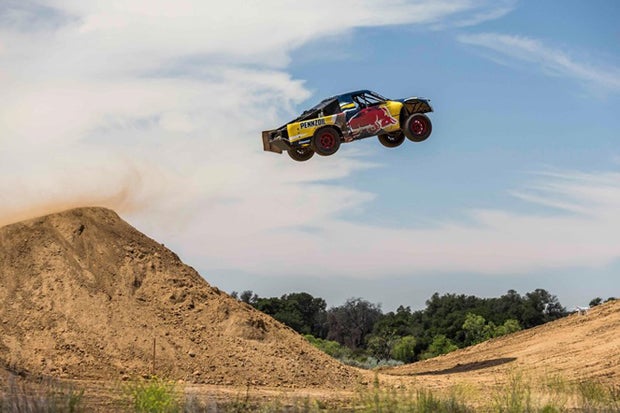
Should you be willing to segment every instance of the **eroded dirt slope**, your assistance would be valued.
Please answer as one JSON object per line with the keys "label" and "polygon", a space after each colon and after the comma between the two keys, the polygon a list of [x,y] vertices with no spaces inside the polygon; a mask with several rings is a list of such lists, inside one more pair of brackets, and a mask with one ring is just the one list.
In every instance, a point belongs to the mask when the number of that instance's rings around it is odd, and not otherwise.
{"label": "eroded dirt slope", "polygon": [[292,330],[211,286],[192,268],[183,264],[173,252],[141,233],[119,218],[113,211],[100,208],[80,208],[0,228],[0,365],[11,371],[29,375],[49,375],[64,378],[116,380],[123,377],[153,373],[196,383],[342,389],[356,386],[360,378],[356,370],[342,365],[314,348]]}
{"label": "eroded dirt slope", "polygon": [[571,381],[579,381],[590,380],[620,386],[620,299],[591,309],[586,315],[574,314],[544,325],[492,340],[429,360],[384,370],[381,372],[393,375],[415,376],[418,381],[432,386],[445,387],[460,381],[466,381],[477,384],[497,385],[509,379],[511,372],[521,372],[533,378],[557,375]]}

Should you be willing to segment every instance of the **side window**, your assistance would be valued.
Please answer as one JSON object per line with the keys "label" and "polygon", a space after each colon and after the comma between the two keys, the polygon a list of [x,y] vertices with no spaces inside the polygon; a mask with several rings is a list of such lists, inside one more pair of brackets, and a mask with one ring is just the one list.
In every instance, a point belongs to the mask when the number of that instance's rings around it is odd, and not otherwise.
{"label": "side window", "polygon": [[334,100],[326,106],[323,110],[323,115],[326,116],[333,115],[338,113],[341,111],[341,107],[337,100]]}
{"label": "side window", "polygon": [[355,97],[349,95],[349,96],[345,97],[340,100],[340,107],[341,111],[345,112],[359,109],[359,103],[357,102]]}
{"label": "side window", "polygon": [[352,97],[351,100],[342,101],[340,104],[340,107],[342,111],[345,115],[345,117],[347,121],[352,118],[355,114],[359,112],[360,106],[359,102],[357,101],[355,97]]}
{"label": "side window", "polygon": [[362,108],[367,106],[367,103],[363,97],[363,95],[357,95],[359,96],[355,96],[352,98],[356,105],[356,108]]}

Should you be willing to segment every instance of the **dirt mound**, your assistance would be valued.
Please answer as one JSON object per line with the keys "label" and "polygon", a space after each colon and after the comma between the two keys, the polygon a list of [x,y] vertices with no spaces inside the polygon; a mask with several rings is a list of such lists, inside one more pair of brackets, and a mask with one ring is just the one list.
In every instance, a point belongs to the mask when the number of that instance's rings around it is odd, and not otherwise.
{"label": "dirt mound", "polygon": [[495,339],[439,357],[416,363],[383,370],[382,373],[414,376],[422,382],[440,387],[444,387],[464,379],[473,383],[495,385],[507,380],[511,372],[516,371],[523,372],[531,376],[559,376],[575,382],[588,380],[615,385],[620,385],[620,299],[593,308],[584,315],[574,314],[544,325]]}
{"label": "dirt mound", "polygon": [[339,363],[316,349],[294,331],[211,286],[192,268],[183,264],[173,252],[138,231],[122,220],[112,211],[100,208],[80,208],[0,228],[0,363],[7,370],[28,375],[48,375],[64,378],[116,380],[124,376],[152,374],[198,383],[287,387],[353,388],[360,379],[359,372]]}

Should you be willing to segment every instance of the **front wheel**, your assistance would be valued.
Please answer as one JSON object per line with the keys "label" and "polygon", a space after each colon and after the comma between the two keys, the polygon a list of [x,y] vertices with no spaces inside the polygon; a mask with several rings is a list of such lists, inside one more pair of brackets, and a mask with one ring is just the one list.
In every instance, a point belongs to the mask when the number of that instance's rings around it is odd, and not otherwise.
{"label": "front wheel", "polygon": [[324,127],[316,131],[311,141],[311,147],[313,151],[322,156],[328,156],[333,154],[337,152],[340,146],[340,136],[338,132],[335,128],[331,127]]}
{"label": "front wheel", "polygon": [[405,137],[403,133],[399,132],[396,132],[388,134],[382,134],[378,136],[380,143],[384,146],[390,148],[394,148],[400,146],[404,141]]}
{"label": "front wheel", "polygon": [[314,151],[308,146],[304,147],[300,147],[292,148],[287,151],[289,155],[293,160],[301,162],[306,161],[313,157],[314,153]]}
{"label": "front wheel", "polygon": [[408,139],[414,142],[421,142],[427,139],[430,135],[432,131],[432,124],[429,118],[425,114],[419,113],[413,113],[406,121],[404,127],[404,132]]}

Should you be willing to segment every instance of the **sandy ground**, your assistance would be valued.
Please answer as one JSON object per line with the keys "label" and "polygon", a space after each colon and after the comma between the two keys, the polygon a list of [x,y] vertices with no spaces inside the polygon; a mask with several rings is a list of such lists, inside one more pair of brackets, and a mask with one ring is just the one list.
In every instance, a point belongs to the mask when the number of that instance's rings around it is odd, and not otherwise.
{"label": "sandy ground", "polygon": [[51,377],[88,389],[89,398],[102,406],[112,403],[120,385],[130,379],[154,374],[175,380],[187,394],[209,403],[240,398],[296,400],[316,399],[329,406],[354,400],[377,379],[382,385],[404,389],[427,388],[442,392],[459,387],[472,389],[482,400],[492,389],[502,387],[518,373],[539,381],[558,376],[570,382],[589,380],[620,388],[620,300],[591,309],[587,315],[573,315],[539,327],[496,339],[437,358],[409,365],[369,372],[342,365],[313,347],[291,329],[209,285],[194,269],[182,263],[174,253],[129,225],[110,210],[99,208],[80,208],[0,228],[0,383],[5,389],[9,375],[32,381]]}

